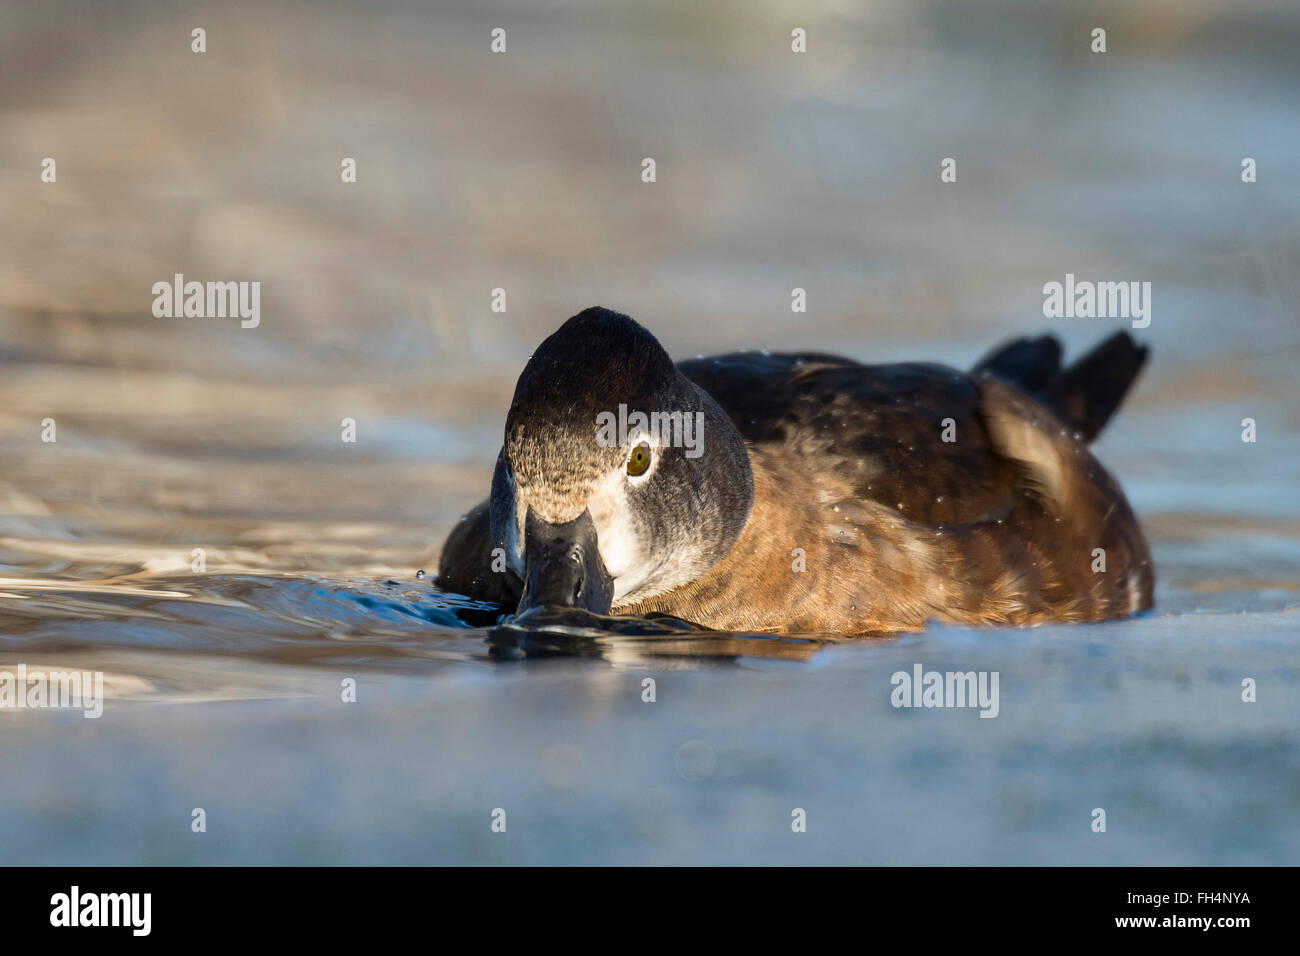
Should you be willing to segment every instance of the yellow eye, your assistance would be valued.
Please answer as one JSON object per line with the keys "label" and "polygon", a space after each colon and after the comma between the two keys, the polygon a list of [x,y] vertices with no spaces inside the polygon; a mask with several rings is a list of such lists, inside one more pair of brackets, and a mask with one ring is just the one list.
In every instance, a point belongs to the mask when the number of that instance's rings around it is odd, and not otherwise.
{"label": "yellow eye", "polygon": [[637,445],[630,454],[626,465],[627,475],[635,477],[645,474],[651,464],[651,451],[648,445],[644,442]]}

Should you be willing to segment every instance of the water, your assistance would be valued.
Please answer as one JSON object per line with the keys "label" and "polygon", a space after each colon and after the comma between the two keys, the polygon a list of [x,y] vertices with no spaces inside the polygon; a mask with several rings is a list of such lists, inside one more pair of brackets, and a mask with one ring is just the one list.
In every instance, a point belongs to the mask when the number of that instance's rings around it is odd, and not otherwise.
{"label": "water", "polygon": [[[55,863],[427,862],[1292,863],[1300,862],[1300,498],[1298,218],[1296,12],[1263,3],[1158,5],[1143,17],[1114,8],[990,6],[975,20],[944,4],[879,4],[854,17],[838,9],[601,5],[382,6],[363,15],[342,5],[227,7],[208,13],[209,53],[189,53],[190,20],[162,4],[108,12],[92,4],[4,5],[0,66],[0,665],[104,671],[106,712],[0,711],[0,814],[0,861]],[[669,620],[600,622],[570,615],[500,625],[500,610],[437,591],[429,582],[443,535],[486,492],[511,386],[533,347],[568,315],[597,302],[640,317],[677,357],[743,347],[836,350],[865,360],[934,359],[967,365],[999,338],[1052,328],[1075,350],[1113,330],[1113,321],[1043,319],[1041,286],[1066,274],[1153,282],[1152,365],[1096,450],[1123,482],[1152,542],[1158,572],[1157,609],[1129,622],[1020,631],[930,630],[890,641],[710,633]],[[263,324],[152,317],[150,286],[174,275],[263,281]],[[890,676],[914,666],[1000,672],[1001,712],[893,709]],[[1093,58],[1079,39],[1104,12],[1113,52]],[[792,19],[810,29],[806,60],[785,53]],[[511,29],[507,58],[483,52],[499,21]],[[958,158],[958,184],[938,185],[938,159]],[[338,182],[340,156],[358,158],[358,184]],[[809,289],[809,314],[790,315],[791,287]],[[58,158],[58,183],[39,183],[39,158]],[[639,183],[645,155],[659,159],[659,182]],[[1239,182],[1244,155],[1258,160],[1259,183]],[[494,287],[509,290],[505,315],[488,310]],[[190,832],[193,808],[207,810],[208,832]],[[807,833],[790,832],[792,809],[808,812]],[[507,834],[490,832],[495,807],[508,812]],[[1107,809],[1107,833],[1090,830],[1095,807]],[[1242,679],[1256,680],[1258,701],[1242,703]],[[357,443],[341,442],[343,418],[356,421]],[[1257,442],[1240,441],[1245,417],[1257,421]]]}

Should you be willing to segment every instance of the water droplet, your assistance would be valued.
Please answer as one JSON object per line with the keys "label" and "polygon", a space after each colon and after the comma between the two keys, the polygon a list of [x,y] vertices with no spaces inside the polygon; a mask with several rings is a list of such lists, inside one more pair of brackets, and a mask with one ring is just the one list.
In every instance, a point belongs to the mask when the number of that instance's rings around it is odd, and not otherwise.
{"label": "water droplet", "polygon": [[416,580],[424,580],[426,576],[426,571],[422,570],[417,570],[416,575]]}

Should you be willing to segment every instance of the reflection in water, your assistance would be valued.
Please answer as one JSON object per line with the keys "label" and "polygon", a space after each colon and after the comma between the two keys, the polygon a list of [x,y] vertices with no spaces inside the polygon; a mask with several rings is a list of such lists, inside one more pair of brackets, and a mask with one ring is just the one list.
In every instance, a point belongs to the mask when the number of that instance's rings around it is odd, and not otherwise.
{"label": "reflection in water", "polygon": [[740,634],[717,632],[664,614],[643,618],[597,615],[580,609],[533,608],[516,618],[509,618],[489,631],[488,638],[494,660],[567,657],[598,658],[621,665],[661,663],[670,658],[677,667],[695,663],[717,663],[746,657],[805,661],[826,644],[838,640],[832,635],[815,636]]}
{"label": "reflection in water", "polygon": [[563,657],[602,660],[621,666],[673,658],[677,667],[749,657],[805,660],[835,637],[723,634],[663,615],[647,618],[601,616],[574,609],[537,608],[516,619],[494,605],[443,592],[422,582],[348,582],[268,574],[214,574],[133,576],[107,580],[0,578],[0,607],[8,611],[2,651],[6,658],[39,652],[45,658],[117,648],[184,657],[235,658],[244,661],[409,674],[426,672],[448,662],[487,662]]}

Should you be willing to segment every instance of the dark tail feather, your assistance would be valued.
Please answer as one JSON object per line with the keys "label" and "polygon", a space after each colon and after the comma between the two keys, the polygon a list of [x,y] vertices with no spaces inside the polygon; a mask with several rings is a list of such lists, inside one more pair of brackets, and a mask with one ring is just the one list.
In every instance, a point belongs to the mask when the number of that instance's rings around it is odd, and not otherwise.
{"label": "dark tail feather", "polygon": [[1136,380],[1148,357],[1149,347],[1138,345],[1127,331],[1120,331],[1109,337],[1054,378],[1041,398],[1068,426],[1080,433],[1085,441],[1091,442],[1113,415]]}
{"label": "dark tail feather", "polygon": [[1024,391],[1035,395],[1045,390],[1061,371],[1062,348],[1055,336],[1045,335],[1035,338],[1019,338],[994,349],[975,365],[973,372],[977,374],[987,372],[1014,384]]}
{"label": "dark tail feather", "polygon": [[1054,336],[1047,335],[1034,338],[1019,338],[993,350],[977,363],[972,372],[991,374],[1014,384],[1046,405],[1073,431],[1091,443],[1117,409],[1139,374],[1148,356],[1149,348],[1136,344],[1128,332],[1122,331],[1114,334],[1066,368],[1061,368],[1061,345]]}

